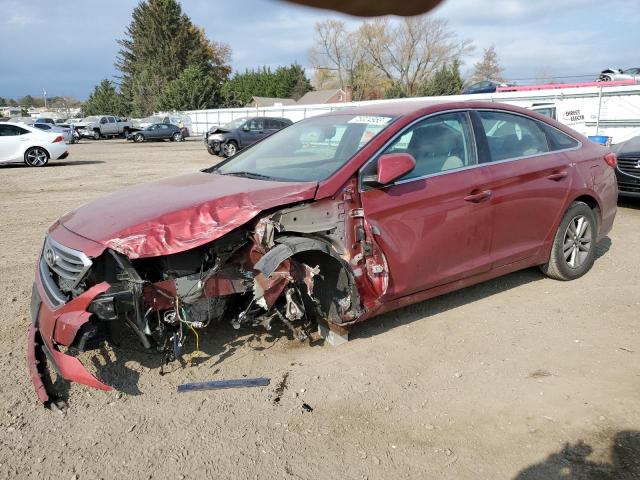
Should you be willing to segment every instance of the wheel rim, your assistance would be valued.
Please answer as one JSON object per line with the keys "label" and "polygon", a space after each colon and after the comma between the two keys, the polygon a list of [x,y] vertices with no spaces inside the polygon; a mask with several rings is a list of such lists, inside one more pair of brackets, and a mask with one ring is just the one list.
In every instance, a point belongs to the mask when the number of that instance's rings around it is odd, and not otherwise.
{"label": "wheel rim", "polygon": [[176,142],[180,140],[180,134],[176,133],[175,135],[174,133],[174,141],[176,141]]}
{"label": "wheel rim", "polygon": [[573,218],[570,222],[565,232],[563,246],[563,258],[570,268],[578,268],[584,264],[588,257],[592,247],[592,229],[591,222],[584,215],[580,215]]}
{"label": "wheel rim", "polygon": [[236,148],[234,144],[230,143],[224,146],[224,151],[227,156],[231,156],[235,154],[236,152]]}
{"label": "wheel rim", "polygon": [[143,138],[142,135],[136,135],[136,137],[135,138],[137,142],[141,142]]}
{"label": "wheel rim", "polygon": [[29,165],[36,166],[42,166],[46,164],[47,160],[47,154],[43,149],[35,148],[30,150],[27,154],[27,161]]}

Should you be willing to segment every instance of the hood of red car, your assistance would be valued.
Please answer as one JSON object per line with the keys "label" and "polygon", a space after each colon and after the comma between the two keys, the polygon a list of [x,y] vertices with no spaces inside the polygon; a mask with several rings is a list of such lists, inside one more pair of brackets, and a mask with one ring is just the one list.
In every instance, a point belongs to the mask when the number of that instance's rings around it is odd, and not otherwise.
{"label": "hood of red car", "polygon": [[63,216],[59,222],[68,230],[133,258],[148,257],[176,253],[196,247],[216,239],[248,221],[264,210],[313,198],[317,187],[316,182],[281,182],[257,180],[243,177],[199,172],[131,187],[111,194],[91,202]]}

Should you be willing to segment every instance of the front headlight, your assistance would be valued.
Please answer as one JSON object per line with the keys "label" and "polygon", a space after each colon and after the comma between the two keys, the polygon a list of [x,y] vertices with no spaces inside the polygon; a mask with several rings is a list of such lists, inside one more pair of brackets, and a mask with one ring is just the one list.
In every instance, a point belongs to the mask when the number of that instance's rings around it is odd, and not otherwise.
{"label": "front headlight", "polygon": [[209,140],[218,141],[222,141],[224,137],[223,136],[222,134],[210,134],[208,138]]}

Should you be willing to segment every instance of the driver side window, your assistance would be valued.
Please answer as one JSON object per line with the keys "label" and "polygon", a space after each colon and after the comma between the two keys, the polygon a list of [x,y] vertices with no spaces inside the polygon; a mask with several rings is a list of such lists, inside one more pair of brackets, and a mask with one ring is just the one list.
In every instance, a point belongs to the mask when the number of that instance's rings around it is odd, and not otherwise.
{"label": "driver side window", "polygon": [[249,130],[253,131],[258,130],[263,130],[264,128],[264,120],[262,119],[252,119],[248,124],[248,126]]}
{"label": "driver side window", "polygon": [[407,153],[412,155],[416,161],[416,168],[396,181],[412,179],[466,167],[476,164],[475,148],[473,148],[470,122],[468,116],[465,112],[456,112],[434,116],[416,124],[403,134],[394,140],[382,154],[399,153]]}

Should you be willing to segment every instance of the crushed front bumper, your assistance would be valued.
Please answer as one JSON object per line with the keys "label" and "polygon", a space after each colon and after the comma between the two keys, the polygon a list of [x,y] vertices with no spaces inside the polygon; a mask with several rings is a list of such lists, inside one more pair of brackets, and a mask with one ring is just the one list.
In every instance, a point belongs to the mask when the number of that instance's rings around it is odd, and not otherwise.
{"label": "crushed front bumper", "polygon": [[46,369],[47,360],[58,375],[67,380],[83,384],[98,389],[108,391],[111,387],[102,383],[89,372],[78,359],[61,351],[61,347],[68,347],[72,345],[80,327],[90,320],[91,313],[86,310],[94,298],[107,290],[111,286],[106,282],[96,285],[77,297],[56,309],[50,306],[47,301],[40,300],[46,297],[38,275],[33,286],[31,305],[32,324],[28,332],[27,349],[27,363],[30,375],[39,400],[46,404],[54,400],[55,394],[50,389],[50,383]]}

